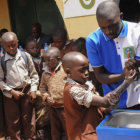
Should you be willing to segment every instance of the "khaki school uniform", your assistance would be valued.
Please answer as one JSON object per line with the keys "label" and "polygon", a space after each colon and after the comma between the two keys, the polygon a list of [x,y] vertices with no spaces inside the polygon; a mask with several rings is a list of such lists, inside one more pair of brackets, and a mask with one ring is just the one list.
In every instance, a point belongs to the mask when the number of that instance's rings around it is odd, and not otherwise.
{"label": "khaki school uniform", "polygon": [[65,83],[66,75],[62,67],[61,63],[59,63],[59,64],[55,70],[54,72],[50,72],[46,66],[45,70],[42,75],[40,86],[40,91],[41,93],[47,95],[45,96],[49,96],[53,98],[54,102],[55,103],[50,106],[50,116],[51,130],[52,140],[62,140],[66,139],[65,121],[64,115],[63,98],[63,92]]}
{"label": "khaki school uniform", "polygon": [[[39,78],[34,66],[31,56],[27,53],[26,54],[28,62],[28,64],[27,65],[19,50],[17,50],[17,54],[14,57],[6,53],[5,55],[6,67],[6,81],[4,81],[4,73],[2,68],[0,65],[0,87],[3,92],[4,96],[4,100],[5,116],[8,134],[11,138],[13,140],[20,140],[21,129],[22,127],[25,139],[34,139],[35,137],[35,116],[33,106],[31,102],[30,104],[30,97],[28,94],[29,91],[37,91]],[[25,95],[18,100],[15,100],[12,96],[9,91],[12,90],[12,89],[23,92]]]}

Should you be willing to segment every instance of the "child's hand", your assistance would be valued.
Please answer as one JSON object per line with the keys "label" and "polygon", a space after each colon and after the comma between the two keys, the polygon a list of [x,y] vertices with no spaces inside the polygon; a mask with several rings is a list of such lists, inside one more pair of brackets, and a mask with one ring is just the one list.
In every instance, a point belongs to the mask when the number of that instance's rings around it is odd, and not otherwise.
{"label": "child's hand", "polygon": [[25,94],[19,91],[13,90],[13,88],[10,92],[13,97],[17,100],[18,100]]}
{"label": "child's hand", "polygon": [[42,98],[45,106],[46,104],[51,105],[55,103],[52,97],[48,95],[44,95]]}
{"label": "child's hand", "polygon": [[52,97],[47,97],[47,101],[46,99],[48,105],[51,105],[55,103]]}
{"label": "child's hand", "polygon": [[36,92],[34,91],[32,92],[29,93],[29,94],[31,98],[30,97],[30,102],[33,103],[34,103],[34,102],[36,98]]}
{"label": "child's hand", "polygon": [[108,101],[111,106],[114,106],[118,104],[120,100],[119,96],[117,94],[110,92],[108,95]]}

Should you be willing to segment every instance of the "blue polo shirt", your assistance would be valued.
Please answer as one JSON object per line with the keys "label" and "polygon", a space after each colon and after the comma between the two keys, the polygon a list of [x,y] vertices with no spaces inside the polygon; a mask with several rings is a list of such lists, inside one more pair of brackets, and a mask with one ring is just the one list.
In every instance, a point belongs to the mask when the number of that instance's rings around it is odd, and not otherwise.
{"label": "blue polo shirt", "polygon": [[[140,27],[135,23],[128,22],[124,21],[122,21],[123,25],[122,31],[118,37],[114,39],[111,39],[102,32],[100,28],[96,31],[89,35],[86,40],[86,45],[88,58],[92,67],[97,67],[104,66],[108,72],[108,73],[113,74],[121,74],[125,65],[125,61],[129,60],[128,59],[128,55],[129,53],[129,57],[139,59],[140,61]],[[132,83],[122,95],[120,99],[119,108],[124,108],[132,106],[140,103],[140,90],[136,91],[135,95],[131,95],[133,94],[133,89],[140,81],[139,81]],[[122,82],[121,80],[120,82],[113,84],[102,84],[104,95],[118,87]]]}

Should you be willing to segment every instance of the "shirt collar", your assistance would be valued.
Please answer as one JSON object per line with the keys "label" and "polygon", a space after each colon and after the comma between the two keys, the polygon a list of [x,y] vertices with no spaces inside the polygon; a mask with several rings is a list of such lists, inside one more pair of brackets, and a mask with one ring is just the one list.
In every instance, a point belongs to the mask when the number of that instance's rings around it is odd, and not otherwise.
{"label": "shirt collar", "polygon": [[40,40],[40,36],[37,40],[36,38],[34,39],[38,44]]}
{"label": "shirt collar", "polygon": [[15,56],[12,56],[7,53],[6,52],[4,61],[13,60],[11,59],[16,59],[17,60],[20,56],[21,58],[21,54],[19,50],[17,48],[17,52]]}
{"label": "shirt collar", "polygon": [[63,48],[64,51],[71,42],[68,40],[67,40]]}
{"label": "shirt collar", "polygon": [[91,81],[88,81],[84,84],[83,85],[78,83],[78,82],[75,81],[70,78],[67,78],[66,82],[73,85],[80,85],[85,87],[89,90],[93,90],[94,87]]}
{"label": "shirt collar", "polygon": [[[128,26],[127,22],[122,20],[122,22],[123,26],[121,31],[118,37],[126,37],[127,35],[128,30]],[[106,41],[112,40],[107,36],[107,35],[103,33],[103,35]]]}
{"label": "shirt collar", "polygon": [[[51,74],[53,73],[49,70],[48,66],[47,66],[43,68],[44,71]],[[61,60],[53,72],[56,72],[59,68],[61,65],[62,63]]]}

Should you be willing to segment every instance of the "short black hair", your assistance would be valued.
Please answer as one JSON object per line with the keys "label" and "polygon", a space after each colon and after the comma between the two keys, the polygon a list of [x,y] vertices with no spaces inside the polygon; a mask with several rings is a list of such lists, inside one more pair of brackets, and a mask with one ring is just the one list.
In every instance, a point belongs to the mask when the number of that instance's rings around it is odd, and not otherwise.
{"label": "short black hair", "polygon": [[100,3],[98,7],[97,6],[96,14],[97,20],[99,18],[104,19],[108,19],[110,17],[120,16],[120,10],[118,6],[115,2],[111,1],[105,1],[101,3]]}
{"label": "short black hair", "polygon": [[85,56],[86,54],[86,39],[82,37],[81,37],[77,39],[73,42],[73,44],[72,49],[75,50],[76,48],[76,51],[83,53],[83,51]]}
{"label": "short black hair", "polygon": [[67,30],[63,27],[59,27],[55,28],[52,34],[52,37],[60,37],[62,39],[67,40],[68,38]]}
{"label": "short black hair", "polygon": [[80,51],[84,50],[85,52],[86,48],[86,42],[85,38],[81,37],[77,39],[76,39],[73,44],[73,48],[76,48]]}
{"label": "short black hair", "polygon": [[52,57],[59,58],[60,58],[60,56],[61,54],[59,49],[55,47],[52,47],[48,48],[48,49],[44,51],[43,56],[45,58],[47,54],[51,53]]}
{"label": "short black hair", "polygon": [[0,38],[4,33],[8,32],[8,29],[4,28],[0,30]]}

